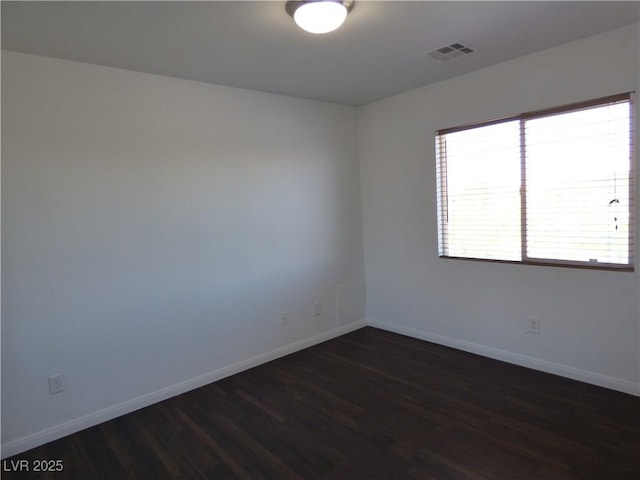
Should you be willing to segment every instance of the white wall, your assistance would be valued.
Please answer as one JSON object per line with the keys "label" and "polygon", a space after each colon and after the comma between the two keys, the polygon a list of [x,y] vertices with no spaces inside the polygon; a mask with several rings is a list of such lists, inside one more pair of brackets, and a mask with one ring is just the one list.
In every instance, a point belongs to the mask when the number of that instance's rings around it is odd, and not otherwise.
{"label": "white wall", "polygon": [[[364,324],[363,256],[355,108],[347,107],[41,57],[2,52],[2,439],[4,457]],[[57,373],[65,374],[66,391],[50,396],[46,377]],[[320,300],[323,314],[314,318],[312,304]],[[280,326],[280,311],[289,313],[289,324]]]}
{"label": "white wall", "polygon": [[[528,56],[370,104],[361,109],[359,119],[359,144],[362,184],[368,319],[373,325],[628,392],[639,394],[639,274],[488,263],[441,259],[437,255],[437,235],[434,130],[633,90],[640,91],[638,25],[634,25]],[[525,320],[530,314],[541,319],[541,335],[525,334]]]}

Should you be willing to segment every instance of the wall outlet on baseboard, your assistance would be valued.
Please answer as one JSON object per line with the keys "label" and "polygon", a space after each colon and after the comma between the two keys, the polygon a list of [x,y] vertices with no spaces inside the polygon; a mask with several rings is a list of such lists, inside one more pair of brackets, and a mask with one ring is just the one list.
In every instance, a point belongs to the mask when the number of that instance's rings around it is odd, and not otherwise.
{"label": "wall outlet on baseboard", "polygon": [[283,326],[288,324],[288,313],[286,312],[281,312],[280,317],[280,324],[283,325]]}
{"label": "wall outlet on baseboard", "polygon": [[321,306],[320,302],[315,302],[313,305],[313,314],[314,316],[318,316],[322,314]]}
{"label": "wall outlet on baseboard", "polygon": [[540,334],[540,321],[538,317],[533,316],[529,316],[528,318],[527,316],[527,333],[538,334]]}

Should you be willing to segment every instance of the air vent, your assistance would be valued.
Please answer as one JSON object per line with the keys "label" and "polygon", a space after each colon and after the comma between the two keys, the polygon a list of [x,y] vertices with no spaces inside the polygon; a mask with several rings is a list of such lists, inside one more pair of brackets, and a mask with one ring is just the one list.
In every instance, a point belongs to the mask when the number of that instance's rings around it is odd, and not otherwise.
{"label": "air vent", "polygon": [[432,51],[425,52],[425,55],[427,55],[434,59],[446,62],[454,58],[462,56],[467,55],[474,52],[474,50],[466,46],[459,43],[454,43],[449,45],[441,47]]}

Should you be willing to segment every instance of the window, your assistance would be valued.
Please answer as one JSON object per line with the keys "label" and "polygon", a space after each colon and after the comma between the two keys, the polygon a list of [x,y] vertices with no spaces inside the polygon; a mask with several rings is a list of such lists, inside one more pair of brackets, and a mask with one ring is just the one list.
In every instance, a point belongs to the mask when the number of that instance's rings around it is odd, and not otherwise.
{"label": "window", "polygon": [[634,243],[633,99],[630,93],[579,104],[523,114],[509,118],[436,131],[438,196],[439,256],[446,257],[632,270]]}

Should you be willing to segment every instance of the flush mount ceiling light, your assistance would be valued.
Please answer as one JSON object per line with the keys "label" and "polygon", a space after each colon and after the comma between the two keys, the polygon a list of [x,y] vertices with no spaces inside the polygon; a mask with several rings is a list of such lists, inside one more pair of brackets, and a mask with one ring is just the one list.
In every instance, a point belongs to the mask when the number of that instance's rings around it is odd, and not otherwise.
{"label": "flush mount ceiling light", "polygon": [[316,34],[321,34],[330,32],[335,30],[341,26],[350,10],[353,8],[354,0],[290,0],[285,3],[285,8],[288,14],[293,17],[297,25],[305,31]]}

